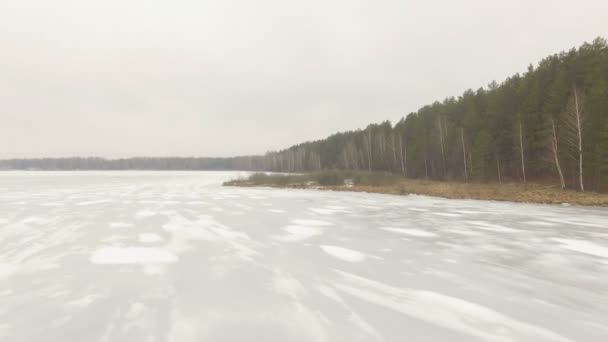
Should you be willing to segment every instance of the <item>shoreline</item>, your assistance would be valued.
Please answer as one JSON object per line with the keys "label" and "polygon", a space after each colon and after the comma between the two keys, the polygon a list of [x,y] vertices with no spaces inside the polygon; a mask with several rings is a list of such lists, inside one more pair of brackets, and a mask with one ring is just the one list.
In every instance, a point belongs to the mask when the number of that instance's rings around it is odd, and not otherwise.
{"label": "shoreline", "polygon": [[603,207],[608,207],[608,194],[603,194],[591,192],[580,192],[569,190],[561,190],[553,186],[534,184],[509,183],[501,184],[463,183],[405,179],[395,184],[387,185],[324,185],[299,183],[295,184],[279,184],[273,183],[259,184],[243,179],[227,181],[222,186],[245,187],[268,187],[280,189],[299,189],[369,193],[401,196],[413,194],[452,199],[488,200],[506,202],[563,205],[573,205]]}

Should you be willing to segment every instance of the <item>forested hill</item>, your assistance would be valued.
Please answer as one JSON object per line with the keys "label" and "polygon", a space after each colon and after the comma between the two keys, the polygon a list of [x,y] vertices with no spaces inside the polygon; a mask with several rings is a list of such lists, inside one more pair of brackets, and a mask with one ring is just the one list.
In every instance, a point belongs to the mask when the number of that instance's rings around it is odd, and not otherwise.
{"label": "forested hill", "polygon": [[334,134],[326,139],[300,144],[281,151],[267,153],[262,156],[252,156],[228,158],[138,158],[110,160],[98,158],[20,159],[0,161],[0,169],[102,169],[116,170],[131,169],[177,170],[259,170],[289,172],[300,172],[333,169],[376,171],[399,173],[407,177],[440,180],[491,182],[504,182],[549,181],[561,186],[581,190],[608,190],[608,46],[605,39],[597,38],[591,43],[547,57],[534,66],[530,65],[524,75],[516,74],[499,83],[492,82],[487,86],[436,102],[407,115],[394,125],[387,121],[370,125],[364,129]]}
{"label": "forested hill", "polygon": [[414,178],[490,182],[525,181],[551,181],[564,187],[589,190],[608,190],[608,47],[605,39],[597,38],[593,42],[545,58],[535,67],[530,65],[524,75],[516,74],[499,83],[493,82],[486,87],[465,91],[462,95],[431,104],[407,115],[394,125],[387,121],[369,125],[366,129],[335,134],[323,140],[300,144],[282,151],[269,153],[256,161],[266,169],[274,171],[309,171],[331,168],[354,170],[386,171]]}

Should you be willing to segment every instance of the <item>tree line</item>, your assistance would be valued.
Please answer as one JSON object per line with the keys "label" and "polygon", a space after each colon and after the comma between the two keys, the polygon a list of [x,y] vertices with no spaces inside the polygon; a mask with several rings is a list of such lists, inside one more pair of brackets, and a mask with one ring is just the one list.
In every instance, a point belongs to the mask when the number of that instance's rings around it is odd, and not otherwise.
{"label": "tree line", "polygon": [[530,65],[525,73],[513,75],[500,83],[493,81],[486,87],[465,91],[462,95],[435,102],[407,115],[394,125],[387,121],[370,125],[360,130],[338,133],[321,140],[303,143],[284,150],[268,153],[255,163],[263,164],[265,170],[285,172],[313,171],[330,168],[398,173],[406,177],[439,180],[489,182],[554,182],[562,188],[599,191],[608,189],[608,46],[605,39],[597,38],[593,42],[544,58],[536,66]]}
{"label": "tree line", "polygon": [[321,140],[302,143],[283,150],[269,152],[264,155],[227,158],[134,158],[110,160],[99,158],[17,159],[0,161],[0,169],[115,170],[137,169],[148,170],[249,170],[285,172],[304,172],[331,169],[393,173],[413,178],[470,182],[553,182],[563,188],[600,191],[608,191],[608,44],[604,38],[596,38],[593,42],[544,58],[536,66],[530,65],[525,73],[513,75],[500,83],[493,82],[476,90],[466,90],[462,95],[435,102],[405,116],[394,125],[388,121],[369,125],[364,129],[337,133]]}
{"label": "tree line", "polygon": [[70,158],[49,158],[27,159],[18,159],[0,160],[0,170],[110,170],[252,170],[254,169],[250,162],[251,157],[219,158],[170,157],[160,157],[156,158],[150,157],[126,158],[122,159],[109,159],[94,157],[85,158],[81,157],[74,157]]}

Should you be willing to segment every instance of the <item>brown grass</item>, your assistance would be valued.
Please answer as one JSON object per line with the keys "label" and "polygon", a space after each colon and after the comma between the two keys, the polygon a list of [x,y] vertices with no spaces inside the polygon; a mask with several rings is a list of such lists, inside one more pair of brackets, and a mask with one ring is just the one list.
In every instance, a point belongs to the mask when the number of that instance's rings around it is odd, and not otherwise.
{"label": "brown grass", "polygon": [[497,184],[463,183],[405,179],[399,178],[398,180],[385,185],[374,185],[356,184],[349,187],[340,185],[326,186],[320,186],[316,184],[307,184],[300,182],[288,184],[282,183],[258,184],[245,180],[236,180],[223,184],[229,186],[266,186],[282,188],[312,188],[337,191],[349,191],[400,195],[415,194],[457,199],[472,199],[551,204],[561,204],[566,203],[574,205],[595,206],[608,206],[608,194],[604,194],[589,192],[579,192],[568,190],[561,190],[557,187],[538,184],[523,184],[519,183]]}

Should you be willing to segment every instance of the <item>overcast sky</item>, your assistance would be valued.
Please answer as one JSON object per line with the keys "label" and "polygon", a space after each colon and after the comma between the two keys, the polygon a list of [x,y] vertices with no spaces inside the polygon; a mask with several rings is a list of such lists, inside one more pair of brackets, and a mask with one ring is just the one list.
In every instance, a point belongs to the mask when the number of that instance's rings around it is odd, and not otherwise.
{"label": "overcast sky", "polygon": [[102,156],[106,157],[153,156],[225,156],[261,153],[388,119],[395,122],[405,114],[433,102],[525,70],[527,65],[551,54],[608,34],[608,0],[417,0],[298,0],[191,0],[1,0],[0,5],[0,158],[25,157]]}

